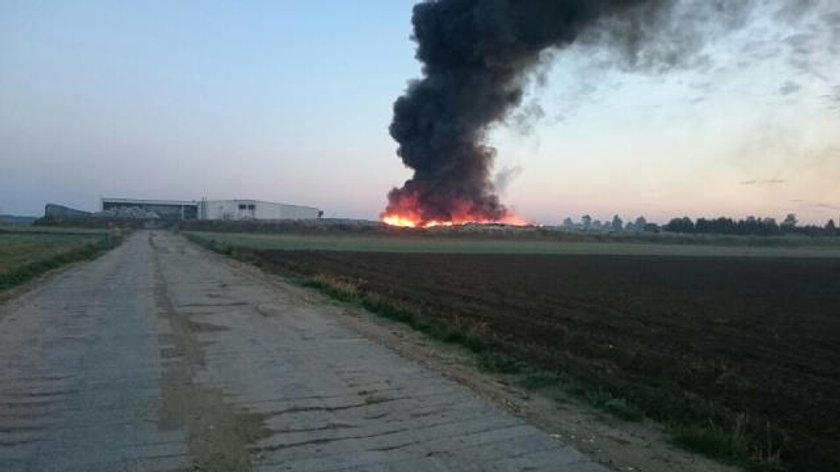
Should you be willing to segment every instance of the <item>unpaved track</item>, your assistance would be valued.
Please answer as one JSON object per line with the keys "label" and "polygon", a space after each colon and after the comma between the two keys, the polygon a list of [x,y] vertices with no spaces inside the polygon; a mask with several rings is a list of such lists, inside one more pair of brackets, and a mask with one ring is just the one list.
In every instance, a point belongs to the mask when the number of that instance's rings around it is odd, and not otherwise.
{"label": "unpaved track", "polygon": [[0,308],[0,470],[331,470],[492,471],[500,470],[604,471],[580,453],[525,422],[479,400],[465,388],[395,354],[338,323],[335,309],[251,275],[167,232],[137,232],[120,247],[93,262],[71,269]]}

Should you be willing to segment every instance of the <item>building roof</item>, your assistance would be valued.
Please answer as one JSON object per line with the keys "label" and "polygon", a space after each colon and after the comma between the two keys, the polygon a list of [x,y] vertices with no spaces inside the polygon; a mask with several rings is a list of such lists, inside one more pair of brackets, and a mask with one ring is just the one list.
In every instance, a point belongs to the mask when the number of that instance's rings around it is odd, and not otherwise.
{"label": "building roof", "polygon": [[101,199],[102,203],[119,203],[141,205],[159,205],[182,206],[197,206],[198,202],[194,201],[163,200],[145,199],[114,198],[110,197],[102,197]]}
{"label": "building roof", "polygon": [[204,202],[209,203],[229,202],[244,203],[248,204],[251,203],[258,203],[288,207],[298,208],[321,211],[320,208],[310,206],[289,204],[280,202],[271,202],[262,200],[246,199],[221,199],[219,200],[203,200]]}

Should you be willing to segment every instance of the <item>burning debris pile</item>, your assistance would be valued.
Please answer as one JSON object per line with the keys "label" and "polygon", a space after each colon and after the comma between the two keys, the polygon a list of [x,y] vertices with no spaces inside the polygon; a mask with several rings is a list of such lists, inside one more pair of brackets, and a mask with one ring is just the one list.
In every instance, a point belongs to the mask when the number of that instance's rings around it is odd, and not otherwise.
{"label": "burning debris pile", "polygon": [[663,70],[689,63],[693,53],[708,41],[740,26],[753,6],[781,6],[780,12],[796,3],[794,10],[807,8],[806,3],[793,0],[770,0],[764,3],[753,0],[712,1],[704,0],[436,0],[415,4],[412,19],[417,50],[416,57],[423,63],[423,78],[409,83],[407,90],[394,104],[394,116],[389,131],[399,145],[397,153],[414,174],[404,185],[389,192],[387,207],[381,215],[382,222],[394,225],[417,227],[464,224],[468,222],[526,224],[500,202],[490,174],[496,150],[485,142],[490,126],[503,120],[521,103],[530,74],[547,56],[544,52],[560,50],[580,39],[588,46],[599,46],[611,51],[625,68]]}

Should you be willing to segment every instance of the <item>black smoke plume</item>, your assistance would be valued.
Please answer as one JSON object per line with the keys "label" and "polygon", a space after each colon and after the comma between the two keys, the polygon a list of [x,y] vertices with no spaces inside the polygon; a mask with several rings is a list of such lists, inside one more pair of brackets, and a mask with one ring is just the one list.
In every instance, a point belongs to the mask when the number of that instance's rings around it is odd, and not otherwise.
{"label": "black smoke plume", "polygon": [[395,102],[390,134],[399,143],[398,154],[406,165],[414,170],[414,175],[404,186],[389,193],[389,204],[384,214],[413,214],[419,221],[504,220],[508,210],[500,203],[491,180],[491,169],[496,150],[485,144],[485,136],[490,125],[503,119],[520,104],[528,74],[540,61],[541,53],[550,48],[561,48],[572,43],[588,28],[602,20],[608,20],[615,26],[612,39],[623,37],[627,44],[641,40],[640,17],[653,16],[673,3],[668,0],[438,0],[416,4],[413,13],[414,40],[418,43],[417,57],[423,64],[423,78],[410,83],[407,92]]}
{"label": "black smoke plume", "polygon": [[[611,53],[616,68],[661,73],[677,66],[708,70],[712,64],[704,46],[747,24],[754,14],[787,25],[799,25],[801,33],[784,40],[792,61],[805,73],[817,74],[828,58],[835,58],[840,52],[829,38],[840,37],[840,11],[835,0],[431,0],[415,5],[412,19],[418,59],[423,63],[423,78],[409,83],[407,91],[394,103],[394,116],[389,131],[399,145],[397,153],[415,173],[401,188],[392,188],[384,215],[410,215],[417,222],[503,221],[509,212],[500,202],[490,176],[496,150],[485,143],[490,126],[506,119],[522,101],[524,87],[542,60],[578,40],[583,48],[599,48]],[[752,38],[751,46],[779,47],[778,38]],[[738,62],[745,64],[762,57],[751,57],[748,47]]]}

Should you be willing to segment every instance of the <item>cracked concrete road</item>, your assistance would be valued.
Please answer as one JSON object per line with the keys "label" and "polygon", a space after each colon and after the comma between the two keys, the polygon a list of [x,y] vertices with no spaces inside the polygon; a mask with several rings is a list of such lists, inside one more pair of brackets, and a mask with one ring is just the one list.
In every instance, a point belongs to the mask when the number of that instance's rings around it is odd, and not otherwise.
{"label": "cracked concrete road", "polygon": [[468,390],[364,338],[337,321],[339,310],[242,270],[227,261],[167,232],[136,232],[120,247],[92,262],[71,269],[0,307],[0,471],[184,470],[405,471],[605,471],[582,454],[526,422],[480,400]]}

